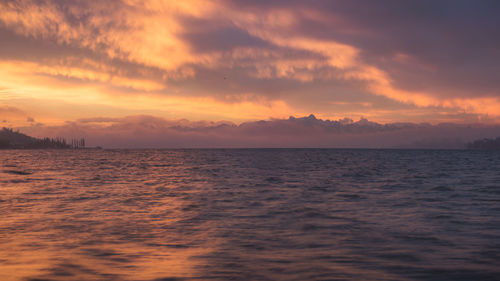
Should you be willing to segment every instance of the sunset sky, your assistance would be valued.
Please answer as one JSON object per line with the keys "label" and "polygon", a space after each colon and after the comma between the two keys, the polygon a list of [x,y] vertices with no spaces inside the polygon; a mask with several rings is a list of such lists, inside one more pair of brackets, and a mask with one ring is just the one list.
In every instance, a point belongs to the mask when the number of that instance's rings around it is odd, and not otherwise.
{"label": "sunset sky", "polygon": [[357,120],[363,117],[379,123],[401,122],[458,123],[500,123],[500,1],[425,0],[417,1],[384,0],[376,1],[255,1],[206,1],[133,1],[49,1],[1,0],[0,8],[0,115],[3,126],[16,127],[39,126],[55,126],[79,120],[91,120],[103,124],[115,118],[146,115],[167,120],[216,121],[244,122],[306,116],[312,113],[318,118],[336,120],[346,117]]}

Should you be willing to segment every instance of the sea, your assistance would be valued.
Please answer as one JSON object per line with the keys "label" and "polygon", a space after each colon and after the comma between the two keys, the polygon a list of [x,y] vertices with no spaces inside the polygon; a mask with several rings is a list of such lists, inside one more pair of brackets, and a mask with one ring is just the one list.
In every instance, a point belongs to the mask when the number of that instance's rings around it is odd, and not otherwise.
{"label": "sea", "polygon": [[500,280],[500,151],[444,150],[298,149],[232,149],[110,150],[81,149],[77,150],[0,150],[0,280],[44,281],[55,280],[119,280],[132,281],[224,280]]}

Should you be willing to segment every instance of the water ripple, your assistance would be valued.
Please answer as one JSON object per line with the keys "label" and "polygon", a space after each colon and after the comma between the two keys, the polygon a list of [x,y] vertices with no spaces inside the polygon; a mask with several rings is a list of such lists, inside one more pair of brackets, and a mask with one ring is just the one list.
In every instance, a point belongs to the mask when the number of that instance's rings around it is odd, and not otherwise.
{"label": "water ripple", "polygon": [[2,151],[0,189],[0,280],[124,280],[155,281],[188,280],[499,280],[500,272],[500,174],[500,155],[495,152],[465,151],[277,149],[243,150],[148,150]]}

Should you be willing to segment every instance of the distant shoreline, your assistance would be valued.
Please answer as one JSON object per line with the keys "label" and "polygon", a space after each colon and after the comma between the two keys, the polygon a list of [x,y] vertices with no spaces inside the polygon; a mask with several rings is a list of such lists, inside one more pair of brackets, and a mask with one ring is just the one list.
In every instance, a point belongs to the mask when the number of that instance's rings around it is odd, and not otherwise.
{"label": "distant shoreline", "polygon": [[94,147],[76,148],[72,148],[70,147],[66,148],[46,147],[0,147],[0,150],[103,150],[104,148],[97,146],[99,147]]}
{"label": "distant shoreline", "polygon": [[[63,138],[35,138],[13,130],[14,129],[4,128],[0,132],[0,150],[13,150],[46,149],[87,150],[98,150],[103,149],[101,146],[87,147],[84,138],[76,139],[72,139],[68,142]],[[110,149],[126,149],[130,150],[139,149],[221,149],[348,149],[362,149],[405,150],[480,150],[493,151],[500,150],[500,137],[493,139],[482,139],[463,144],[463,147],[455,147],[451,148],[441,147],[417,147],[419,146],[411,147],[413,145],[381,148],[367,147],[173,147],[151,148],[107,148]]]}
{"label": "distant shoreline", "polygon": [[188,147],[182,148],[176,147],[168,148],[170,147],[158,148],[110,148],[96,147],[74,148],[25,148],[13,147],[11,148],[0,148],[0,150],[70,150],[74,151],[89,150],[105,150],[109,151],[128,150],[132,151],[135,150],[207,150],[277,150],[365,150],[370,151],[374,150],[387,151],[500,151],[500,149],[465,148],[410,148],[412,147],[404,148],[399,147],[389,148],[374,148],[352,147],[353,148],[345,147],[229,147],[225,148],[221,147]]}
{"label": "distant shoreline", "polygon": [[9,128],[3,128],[0,132],[0,149],[85,149],[86,147],[84,138],[77,139],[73,139],[68,143],[65,138],[44,138],[42,139],[29,136]]}

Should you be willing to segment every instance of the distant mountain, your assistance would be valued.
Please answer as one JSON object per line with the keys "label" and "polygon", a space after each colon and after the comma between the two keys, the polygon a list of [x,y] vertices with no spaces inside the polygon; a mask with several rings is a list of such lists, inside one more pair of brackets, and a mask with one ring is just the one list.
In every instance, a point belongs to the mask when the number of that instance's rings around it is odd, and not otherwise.
{"label": "distant mountain", "polygon": [[54,139],[46,138],[42,139],[34,138],[8,128],[3,128],[0,132],[0,149],[63,149],[75,147],[76,146],[67,144],[65,139],[60,138]]}
{"label": "distant mountain", "polygon": [[497,139],[485,139],[477,140],[473,142],[467,144],[467,148],[472,149],[492,150],[500,150],[500,137],[495,138]]}

